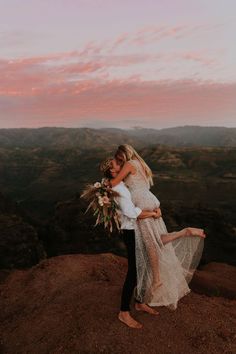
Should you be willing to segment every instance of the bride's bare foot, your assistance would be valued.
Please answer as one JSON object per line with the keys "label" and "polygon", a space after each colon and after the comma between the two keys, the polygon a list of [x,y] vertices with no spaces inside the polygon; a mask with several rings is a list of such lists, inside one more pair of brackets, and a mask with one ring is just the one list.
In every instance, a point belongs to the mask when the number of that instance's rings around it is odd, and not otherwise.
{"label": "bride's bare foot", "polygon": [[200,237],[205,238],[206,236],[203,229],[190,227],[186,227],[188,228],[183,229],[183,236],[196,236]]}
{"label": "bride's bare foot", "polygon": [[142,328],[142,324],[138,322],[131,316],[129,311],[120,311],[118,315],[118,319],[129,327],[134,328]]}
{"label": "bride's bare foot", "polygon": [[135,308],[137,311],[141,311],[146,312],[150,314],[157,315],[159,315],[159,312],[156,310],[147,305],[148,304],[142,303],[135,303]]}

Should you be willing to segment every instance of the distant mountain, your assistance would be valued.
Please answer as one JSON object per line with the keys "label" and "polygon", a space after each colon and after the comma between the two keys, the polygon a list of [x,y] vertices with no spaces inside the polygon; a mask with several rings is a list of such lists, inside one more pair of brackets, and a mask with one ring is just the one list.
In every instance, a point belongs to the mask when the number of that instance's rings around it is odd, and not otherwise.
{"label": "distant mountain", "polygon": [[135,129],[129,132],[132,137],[136,136],[139,140],[145,141],[151,144],[160,144],[174,146],[225,146],[236,147],[236,128],[216,127],[187,126],[183,126],[181,127],[176,127],[157,130],[155,129]]}
{"label": "distant mountain", "polygon": [[0,147],[47,147],[63,149],[64,148],[72,148],[76,147],[82,149],[103,148],[108,145],[112,145],[116,146],[125,142],[137,146],[140,140],[137,136],[133,136],[127,131],[119,129],[101,129],[79,128],[48,127],[47,127],[31,129],[24,128],[12,129],[0,129]]}
{"label": "distant mountain", "polygon": [[112,147],[123,143],[127,143],[133,145],[137,148],[155,144],[175,146],[215,146],[236,147],[236,128],[216,127],[184,126],[157,130],[153,129],[137,128],[128,130],[124,130],[115,128],[105,128],[101,129],[81,128],[45,127],[32,129],[28,128],[0,129],[0,147],[50,147],[62,149],[76,147],[82,149],[103,148],[107,146]]}

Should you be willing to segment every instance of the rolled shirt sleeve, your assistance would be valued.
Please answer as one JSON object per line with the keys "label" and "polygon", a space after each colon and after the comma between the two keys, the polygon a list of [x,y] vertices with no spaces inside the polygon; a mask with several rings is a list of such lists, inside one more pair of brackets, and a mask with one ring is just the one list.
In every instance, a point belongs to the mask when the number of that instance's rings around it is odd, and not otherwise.
{"label": "rolled shirt sleeve", "polygon": [[119,198],[119,205],[122,213],[129,218],[133,219],[137,219],[137,217],[141,214],[142,210],[134,205],[131,199],[128,195],[127,197],[123,195]]}
{"label": "rolled shirt sleeve", "polygon": [[135,207],[135,209],[137,213],[137,217],[142,213],[142,209],[138,208],[140,207]]}

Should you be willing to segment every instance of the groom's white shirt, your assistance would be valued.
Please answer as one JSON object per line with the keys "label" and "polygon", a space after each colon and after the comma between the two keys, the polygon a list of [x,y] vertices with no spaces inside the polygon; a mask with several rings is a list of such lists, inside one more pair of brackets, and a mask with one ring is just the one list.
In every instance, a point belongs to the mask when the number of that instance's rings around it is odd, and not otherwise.
{"label": "groom's white shirt", "polygon": [[134,205],[132,201],[130,192],[126,186],[124,182],[121,181],[120,183],[113,187],[112,188],[112,189],[120,194],[120,196],[116,197],[115,196],[115,200],[121,209],[118,212],[121,224],[121,229],[134,229],[134,224],[138,216],[141,214],[142,210]]}

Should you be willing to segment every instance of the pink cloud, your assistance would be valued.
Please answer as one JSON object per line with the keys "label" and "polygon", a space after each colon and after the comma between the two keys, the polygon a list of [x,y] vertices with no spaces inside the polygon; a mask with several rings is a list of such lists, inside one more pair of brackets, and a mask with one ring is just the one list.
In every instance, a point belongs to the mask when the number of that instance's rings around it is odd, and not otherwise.
{"label": "pink cloud", "polygon": [[56,54],[29,58],[25,58],[13,60],[0,60],[0,75],[1,83],[0,94],[5,96],[24,95],[28,96],[39,94],[43,91],[48,91],[60,84],[64,84],[64,92],[70,85],[69,81],[79,81],[90,78],[88,76],[92,74],[96,74],[95,81],[106,80],[109,76],[109,71],[114,68],[123,67],[131,67],[137,64],[165,62],[176,62],[176,60],[181,60],[194,61],[202,64],[208,66],[215,64],[215,60],[211,58],[204,53],[193,52],[177,53],[143,54],[111,55],[99,55],[94,58],[86,57],[83,50],[82,52],[73,51],[73,52],[58,53]]}
{"label": "pink cloud", "polygon": [[216,24],[214,25],[200,25],[194,26],[188,25],[169,26],[165,25],[157,26],[146,26],[139,29],[133,32],[126,32],[120,35],[114,40],[112,41],[110,50],[112,51],[116,49],[121,45],[129,45],[141,46],[161,40],[168,38],[180,39],[191,36],[199,32],[204,34],[204,32],[222,27],[222,24]]}
{"label": "pink cloud", "polygon": [[196,52],[185,52],[187,53],[183,53],[179,54],[179,58],[180,57],[183,59],[192,61],[201,63],[202,64],[206,66],[211,66],[216,64],[217,62],[218,61],[214,58],[210,58],[209,55]]}
{"label": "pink cloud", "polygon": [[[149,43],[155,42],[164,38],[170,37],[174,38],[178,35],[185,36],[183,35],[189,36],[190,32],[190,28],[193,32],[195,30],[190,27],[188,27],[184,25],[180,26],[160,26],[146,26],[132,32],[125,32],[123,33],[113,40],[107,42],[106,44],[109,48],[106,49],[111,52],[117,49],[123,45],[131,46],[129,45],[142,46]],[[195,31],[199,29],[196,27]]]}
{"label": "pink cloud", "polygon": [[[0,95],[9,96],[28,96],[35,95],[54,90],[58,84],[63,84],[65,92],[70,85],[70,81],[81,83],[81,79],[85,80],[85,76],[88,76],[89,74],[96,73],[95,81],[103,80],[109,77],[108,69],[114,67],[129,66],[145,62],[152,59],[152,57],[148,55],[135,54],[131,55],[121,55],[99,56],[93,60],[81,56],[77,52],[63,53],[41,57],[25,58],[14,60],[0,60],[0,78],[1,80]],[[66,58],[73,59],[73,62],[59,63]],[[50,66],[46,64],[50,61],[52,61]],[[75,58],[78,61],[74,62]],[[74,75],[80,75],[78,77]]]}
{"label": "pink cloud", "polygon": [[[40,125],[41,119],[52,119],[64,121],[69,117],[73,120],[96,118],[110,121],[119,119],[123,117],[130,119],[141,118],[148,118],[152,120],[169,119],[180,117],[198,117],[203,120],[208,117],[231,115],[235,112],[235,101],[236,93],[235,84],[223,84],[206,81],[181,80],[165,81],[145,81],[142,77],[141,64],[146,69],[150,63],[153,68],[158,63],[164,64],[193,62],[208,68],[217,64],[217,59],[210,57],[206,50],[196,51],[148,53],[142,51],[131,54],[115,54],[116,49],[123,45],[134,46],[138,47],[163,38],[175,38],[181,36],[190,35],[200,30],[209,30],[209,28],[196,28],[184,26],[148,26],[131,33],[124,33],[112,40],[99,43],[92,41],[86,44],[81,50],[50,54],[42,56],[8,60],[0,58],[0,98],[3,103],[2,116],[6,114],[13,116],[21,117],[27,121],[34,118]],[[120,67],[130,70],[134,74],[129,74],[123,79],[119,78]],[[111,80],[113,72],[117,73],[118,78]],[[133,70],[138,65],[138,72]]]}
{"label": "pink cloud", "polygon": [[48,118],[57,122],[59,118],[66,124],[68,117],[73,121],[77,122],[84,119],[91,119],[93,118],[105,120],[109,122],[125,118],[134,119],[148,119],[156,122],[164,120],[183,119],[190,124],[198,124],[212,119],[226,117],[233,114],[235,110],[236,84],[221,84],[210,82],[199,82],[190,80],[182,81],[144,82],[134,79],[132,80],[112,80],[104,83],[100,83],[90,80],[80,83],[73,84],[71,83],[58,85],[44,92],[42,91],[38,97],[12,97],[12,109],[8,109],[8,113],[24,119],[34,120],[39,126],[41,121],[39,117],[45,120]]}
{"label": "pink cloud", "polygon": [[16,59],[14,60],[0,60],[1,95],[19,95],[39,93],[43,89],[47,89],[47,85],[54,85],[71,79],[73,74],[82,76],[96,73],[98,79],[103,79],[109,76],[109,68],[114,68],[124,66],[130,66],[147,62],[157,63],[163,61],[173,62],[177,60],[192,61],[205,66],[210,66],[216,64],[216,59],[210,57],[205,53],[194,52],[146,54],[141,53],[117,55],[111,53],[123,44],[131,45],[136,44],[141,45],[166,37],[171,37],[188,32],[192,32],[209,29],[202,26],[194,26],[148,26],[141,28],[136,31],[123,33],[113,40],[109,41],[105,41],[99,44],[94,41],[89,42],[79,51],[74,51],[51,54],[43,56]]}
{"label": "pink cloud", "polygon": [[139,30],[136,35],[134,35],[131,41],[132,43],[142,45],[150,43],[155,42],[158,40],[162,40],[163,38],[174,37],[178,34],[182,34],[183,30],[185,30],[186,26],[171,27],[163,26],[159,26],[161,27],[156,27],[144,28],[143,30]]}

